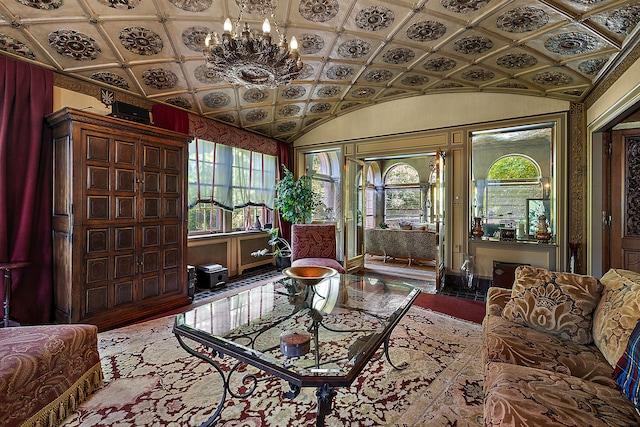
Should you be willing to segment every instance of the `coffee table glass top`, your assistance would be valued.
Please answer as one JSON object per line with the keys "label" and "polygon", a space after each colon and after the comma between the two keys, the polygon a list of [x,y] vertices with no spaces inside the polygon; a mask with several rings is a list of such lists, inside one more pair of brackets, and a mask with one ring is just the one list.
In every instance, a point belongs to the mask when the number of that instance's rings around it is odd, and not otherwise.
{"label": "coffee table glass top", "polygon": [[[194,340],[221,353],[230,355],[267,370],[304,385],[304,379],[340,378],[352,381],[385,340],[419,294],[419,290],[407,284],[375,278],[346,275],[336,275],[313,286],[302,285],[288,278],[241,292],[237,294],[193,309],[177,316],[174,330],[177,335]],[[281,347],[281,337],[288,335],[290,340],[293,332],[296,336]]]}

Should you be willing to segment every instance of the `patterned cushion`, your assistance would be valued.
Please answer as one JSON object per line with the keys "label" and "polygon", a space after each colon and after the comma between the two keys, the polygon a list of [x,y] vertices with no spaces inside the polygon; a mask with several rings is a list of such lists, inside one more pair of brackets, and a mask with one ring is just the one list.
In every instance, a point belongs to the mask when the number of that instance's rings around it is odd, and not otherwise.
{"label": "patterned cushion", "polygon": [[336,233],[335,224],[292,224],[292,260],[303,258],[327,258],[336,259]]}
{"label": "patterned cushion", "polygon": [[611,269],[602,277],[601,281],[605,288],[602,298],[594,312],[593,321],[593,340],[613,368],[623,353],[630,335],[640,318],[640,274],[625,270]]}
{"label": "patterned cushion", "polygon": [[617,390],[574,377],[543,370],[496,362],[491,362],[486,369],[485,379],[484,426],[507,426],[518,427],[543,426],[547,427],[564,426],[611,426],[628,427],[640,425],[640,420],[633,407]]}
{"label": "patterned cushion", "polygon": [[638,322],[630,337],[626,348],[622,356],[618,362],[614,374],[614,379],[621,390],[634,405],[636,408],[640,408],[640,322]]}
{"label": "patterned cushion", "polygon": [[515,279],[511,298],[506,305],[502,315],[507,320],[583,344],[587,344],[593,341],[592,332],[592,313],[599,301],[602,290],[602,285],[599,280],[593,277],[559,272],[550,272],[544,269],[527,266],[521,266],[516,269]]}
{"label": "patterned cushion", "polygon": [[511,296],[512,290],[493,286],[488,289],[486,300],[486,313],[488,314],[500,316],[506,304],[509,300]]}
{"label": "patterned cushion", "polygon": [[562,339],[556,336],[505,320],[500,316],[490,316],[485,317],[483,327],[484,341],[482,357],[485,364],[492,361],[496,361],[541,369],[577,377],[615,389],[616,385],[612,378],[613,369],[594,344],[585,345]]}

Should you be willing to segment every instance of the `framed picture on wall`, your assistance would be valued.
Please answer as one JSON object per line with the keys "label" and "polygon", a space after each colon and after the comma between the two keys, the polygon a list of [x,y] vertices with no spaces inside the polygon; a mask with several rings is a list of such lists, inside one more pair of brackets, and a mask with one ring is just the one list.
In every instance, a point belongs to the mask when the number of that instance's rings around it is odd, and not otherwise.
{"label": "framed picture on wall", "polygon": [[527,225],[528,236],[533,236],[537,230],[538,216],[545,214],[548,223],[550,220],[550,199],[527,199],[527,207],[526,211]]}

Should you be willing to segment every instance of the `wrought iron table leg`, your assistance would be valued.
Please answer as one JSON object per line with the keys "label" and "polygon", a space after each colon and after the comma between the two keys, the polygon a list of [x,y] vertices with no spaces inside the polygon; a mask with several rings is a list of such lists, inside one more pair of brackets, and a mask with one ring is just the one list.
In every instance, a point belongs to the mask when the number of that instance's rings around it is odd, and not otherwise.
{"label": "wrought iron table leg", "polygon": [[409,366],[407,362],[405,362],[401,365],[400,366],[396,366],[391,360],[389,353],[389,345],[390,335],[385,339],[384,344],[384,352],[388,362],[395,370],[403,370],[407,368]]}
{"label": "wrought iron table leg", "polygon": [[334,387],[328,384],[324,384],[323,386],[318,388],[316,392],[316,396],[318,397],[318,405],[316,419],[316,427],[325,427],[325,417],[331,413],[332,409],[332,404],[333,400],[337,393],[334,389]]}

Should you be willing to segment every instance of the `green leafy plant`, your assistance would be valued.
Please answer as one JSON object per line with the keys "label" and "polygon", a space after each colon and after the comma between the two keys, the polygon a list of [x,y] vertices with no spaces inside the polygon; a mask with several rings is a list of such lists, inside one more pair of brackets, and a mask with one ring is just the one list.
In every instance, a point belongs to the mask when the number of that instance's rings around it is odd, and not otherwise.
{"label": "green leafy plant", "polygon": [[292,172],[283,166],[284,170],[284,176],[276,186],[276,196],[274,205],[284,220],[297,224],[302,224],[307,222],[310,218],[316,203],[311,185],[312,179],[307,176],[303,176],[296,180]]}
{"label": "green leafy plant", "polygon": [[269,248],[264,248],[258,251],[252,252],[251,255],[256,257],[261,256],[272,255],[284,257],[288,257],[291,255],[292,251],[291,247],[288,241],[283,238],[279,236],[279,228],[273,228],[269,230],[270,238],[268,243],[271,247],[272,251],[269,250]]}
{"label": "green leafy plant", "polygon": [[380,222],[378,225],[379,228],[381,229],[385,229],[389,228],[387,224],[384,222]]}

